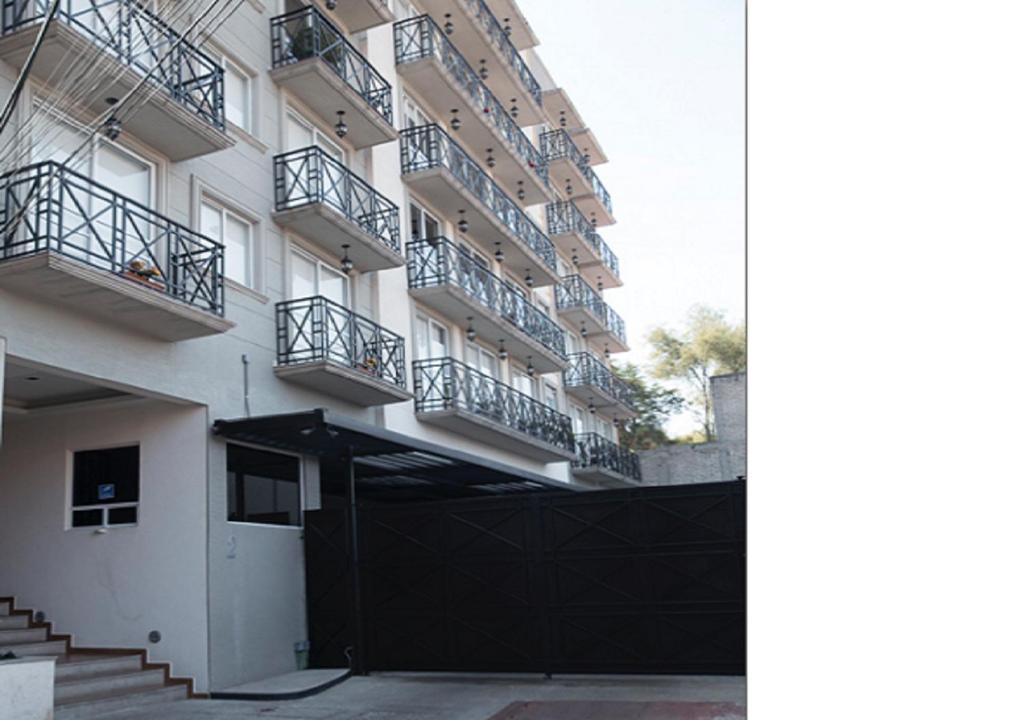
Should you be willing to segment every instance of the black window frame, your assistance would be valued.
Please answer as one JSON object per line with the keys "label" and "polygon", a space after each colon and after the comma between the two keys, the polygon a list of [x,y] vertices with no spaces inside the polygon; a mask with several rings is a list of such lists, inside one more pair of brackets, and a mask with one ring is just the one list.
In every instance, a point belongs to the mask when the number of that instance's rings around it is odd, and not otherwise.
{"label": "black window frame", "polygon": [[[264,526],[269,527],[303,528],[303,505],[305,497],[303,464],[301,455],[263,447],[228,441],[225,445],[225,491],[227,500],[225,517],[229,523]],[[275,456],[294,461],[296,473],[295,483],[297,487],[295,513],[295,522],[276,522],[263,519],[250,519],[244,510],[245,484],[238,482],[237,471],[232,471],[232,453],[237,451],[256,455]],[[234,494],[234,503],[232,503],[232,494]],[[235,513],[231,513],[234,505]],[[278,480],[282,478],[272,478]]]}

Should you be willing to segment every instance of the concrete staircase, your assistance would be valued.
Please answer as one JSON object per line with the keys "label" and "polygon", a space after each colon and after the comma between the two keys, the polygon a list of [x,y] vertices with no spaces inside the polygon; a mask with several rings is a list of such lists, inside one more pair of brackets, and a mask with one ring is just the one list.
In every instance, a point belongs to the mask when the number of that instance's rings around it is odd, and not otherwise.
{"label": "concrete staircase", "polygon": [[53,656],[57,657],[55,677],[55,720],[103,718],[118,711],[138,708],[149,704],[185,699],[191,696],[191,683],[187,680],[171,678],[167,664],[153,664],[146,662],[144,650],[80,649],[72,647],[69,635],[53,635],[51,623],[34,623],[31,610],[15,609],[13,598],[0,598],[0,655],[9,651],[18,656]]}

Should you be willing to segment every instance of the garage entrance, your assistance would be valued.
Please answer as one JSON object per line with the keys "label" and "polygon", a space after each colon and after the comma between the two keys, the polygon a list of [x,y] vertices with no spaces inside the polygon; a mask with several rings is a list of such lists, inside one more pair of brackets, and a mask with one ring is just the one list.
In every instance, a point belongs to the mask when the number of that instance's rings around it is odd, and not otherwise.
{"label": "garage entrance", "polygon": [[345,666],[360,641],[354,617],[354,584],[359,586],[362,621],[363,669],[368,670],[496,671],[558,673],[630,673],[743,674],[745,652],[745,482],[706,484],[564,494],[541,494],[404,504],[367,503],[358,505],[359,578],[354,583],[349,515],[332,509],[306,514],[306,558],[312,662],[321,667]]}
{"label": "garage entrance", "polygon": [[313,667],[349,667],[355,672],[394,670],[567,673],[743,674],[745,650],[745,482],[578,492],[548,478],[318,411],[216,422],[213,431],[224,437],[321,456],[321,509],[304,513],[304,536],[310,663]]}

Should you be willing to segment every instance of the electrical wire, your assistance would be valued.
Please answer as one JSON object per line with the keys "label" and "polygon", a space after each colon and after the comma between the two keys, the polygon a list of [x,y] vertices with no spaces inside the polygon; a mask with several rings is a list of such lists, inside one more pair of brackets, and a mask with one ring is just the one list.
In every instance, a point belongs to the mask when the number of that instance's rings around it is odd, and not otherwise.
{"label": "electrical wire", "polygon": [[[26,156],[41,147],[47,147],[63,132],[67,130],[67,120],[73,118],[73,112],[85,98],[93,95],[104,83],[109,87],[118,83],[124,75],[135,72],[135,68],[127,64],[120,64],[117,72],[111,77],[109,70],[101,61],[109,56],[114,34],[109,41],[91,43],[85,56],[68,49],[46,79],[50,87],[42,101],[32,106],[21,124],[0,150],[0,154],[9,168],[21,165]],[[200,5],[201,0],[188,0],[180,5],[163,23],[169,26]],[[139,48],[147,45],[152,38],[143,33],[136,33],[137,41],[121,51],[133,58]],[[77,61],[78,73],[62,73],[60,81],[54,86],[52,82],[53,76],[60,71],[65,63]],[[19,142],[23,143],[20,151],[15,152],[12,146]]]}
{"label": "electrical wire", "polygon": [[0,135],[6,127],[16,105],[47,31],[52,23],[61,0],[52,0],[44,22],[38,32],[29,54],[22,68],[0,116]]}
{"label": "electrical wire", "polygon": [[[93,137],[108,119],[124,108],[128,108],[123,114],[122,122],[135,114],[155,92],[163,90],[158,84],[148,82],[152,75],[196,29],[206,17],[218,4],[219,0],[213,0],[210,4],[189,26],[178,38],[161,60],[154,64],[123,97],[106,112],[101,114],[87,126],[88,132],[85,138],[59,166],[64,169],[72,163],[75,157],[92,144]],[[203,36],[198,44],[192,43],[196,47],[201,47],[246,0],[235,0],[232,8],[232,0],[228,0],[211,20],[199,31]],[[22,199],[19,210],[14,217],[9,218],[0,232],[0,236],[6,236],[12,227],[20,222],[39,186],[36,184],[31,187],[26,197]],[[136,103],[131,105],[132,98],[137,96],[141,99]]]}

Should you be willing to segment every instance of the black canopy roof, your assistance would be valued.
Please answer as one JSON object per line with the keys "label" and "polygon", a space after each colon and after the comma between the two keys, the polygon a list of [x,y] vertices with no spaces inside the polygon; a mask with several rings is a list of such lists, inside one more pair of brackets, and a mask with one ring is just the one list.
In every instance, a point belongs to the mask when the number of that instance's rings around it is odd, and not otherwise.
{"label": "black canopy roof", "polygon": [[294,413],[215,421],[212,430],[217,435],[250,443],[314,455],[340,462],[346,458],[350,448],[353,454],[358,498],[387,501],[464,498],[528,492],[572,491],[576,488],[541,475],[364,423],[320,409]]}

